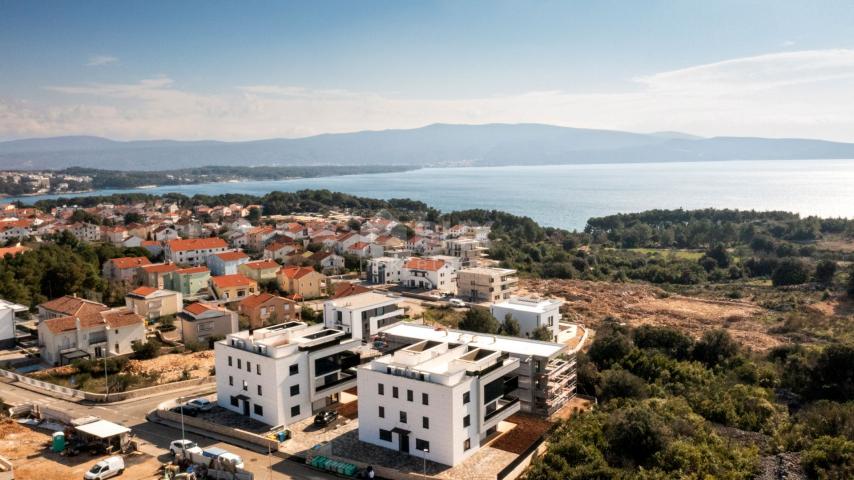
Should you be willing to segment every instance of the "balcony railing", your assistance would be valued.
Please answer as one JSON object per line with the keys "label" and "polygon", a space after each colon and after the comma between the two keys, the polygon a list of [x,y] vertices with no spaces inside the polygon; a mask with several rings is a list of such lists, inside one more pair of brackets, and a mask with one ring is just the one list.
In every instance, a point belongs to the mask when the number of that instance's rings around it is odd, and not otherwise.
{"label": "balcony railing", "polygon": [[493,410],[485,414],[484,420],[487,421],[497,416],[511,408],[512,408],[520,402],[519,398],[502,397],[497,401],[498,406]]}

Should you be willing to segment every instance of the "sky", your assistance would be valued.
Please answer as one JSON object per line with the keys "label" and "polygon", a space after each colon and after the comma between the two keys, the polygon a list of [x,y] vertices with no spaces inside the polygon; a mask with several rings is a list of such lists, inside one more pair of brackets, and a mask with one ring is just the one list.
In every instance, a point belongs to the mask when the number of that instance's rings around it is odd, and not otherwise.
{"label": "sky", "polygon": [[433,123],[536,123],[642,132],[677,131],[704,136],[802,137],[854,142],[854,1],[637,1],[304,1],[84,1],[0,0],[0,140],[63,135],[95,135],[124,140],[156,138],[242,140],[396,128],[413,128]]}

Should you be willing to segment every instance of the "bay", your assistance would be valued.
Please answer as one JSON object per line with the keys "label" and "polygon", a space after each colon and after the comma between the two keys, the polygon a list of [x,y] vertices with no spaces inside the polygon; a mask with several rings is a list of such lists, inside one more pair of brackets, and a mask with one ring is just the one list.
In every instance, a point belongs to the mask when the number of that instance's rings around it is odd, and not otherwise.
{"label": "bay", "polygon": [[[326,189],[373,198],[409,198],[422,201],[443,211],[477,208],[501,210],[531,217],[543,225],[582,230],[589,217],[661,208],[728,208],[789,211],[826,217],[854,217],[854,160],[764,160],[755,161],[639,163],[457,168],[431,168],[402,172],[284,180],[202,184],[123,190],[105,190],[72,196],[98,195],[123,192],[155,193],[178,192],[186,195],[234,193],[261,195],[276,190]],[[43,195],[2,199],[6,201],[22,200],[26,204],[60,195]]]}

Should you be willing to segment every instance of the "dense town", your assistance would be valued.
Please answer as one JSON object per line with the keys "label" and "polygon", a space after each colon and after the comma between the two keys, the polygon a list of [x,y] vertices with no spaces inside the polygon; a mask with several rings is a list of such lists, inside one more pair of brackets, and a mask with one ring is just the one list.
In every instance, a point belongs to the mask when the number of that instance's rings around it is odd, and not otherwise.
{"label": "dense town", "polygon": [[[3,396],[16,415],[33,426],[28,435],[52,439],[48,448],[25,453],[43,455],[38,463],[72,479],[77,472],[135,469],[137,479],[155,471],[170,478],[195,478],[203,472],[215,478],[261,478],[298,467],[348,476],[472,478],[514,478],[524,471],[552,423],[589,407],[589,401],[576,395],[575,355],[588,337],[584,326],[564,321],[564,302],[521,290],[517,273],[489,259],[490,225],[400,221],[380,215],[361,217],[342,210],[325,214],[265,215],[261,205],[181,206],[164,198],[136,204],[102,204],[89,208],[65,205],[45,211],[13,204],[0,206],[0,254],[5,260],[68,238],[133,254],[105,259],[99,273],[113,295],[83,290],[27,306],[4,300],[0,306],[3,377],[28,392],[19,403]],[[128,401],[148,404],[143,419],[114,421]],[[82,449],[97,452],[96,457],[71,457]]]}

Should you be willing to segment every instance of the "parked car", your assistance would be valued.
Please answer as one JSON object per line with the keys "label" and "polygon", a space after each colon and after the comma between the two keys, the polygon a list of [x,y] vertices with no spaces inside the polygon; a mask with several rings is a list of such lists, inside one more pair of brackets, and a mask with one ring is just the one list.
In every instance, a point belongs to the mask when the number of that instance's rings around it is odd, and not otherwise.
{"label": "parked car", "polygon": [[198,444],[190,440],[186,439],[182,439],[178,440],[171,441],[169,448],[170,452],[174,457],[178,452],[185,453],[202,453],[202,449],[198,445]]}
{"label": "parked car", "polygon": [[98,462],[88,471],[84,475],[84,480],[102,480],[123,474],[125,466],[123,458],[120,456],[112,456]]}
{"label": "parked car", "polygon": [[243,460],[240,456],[217,447],[210,447],[212,448],[205,449],[202,453],[203,456],[213,459],[219,458],[219,459],[231,462],[239,469],[244,469],[244,464]]}
{"label": "parked car", "polygon": [[197,407],[201,411],[205,412],[209,411],[213,408],[214,404],[206,398],[198,398],[192,400],[187,403],[187,405],[191,405]]}
{"label": "parked car", "polygon": [[197,416],[200,410],[198,407],[191,405],[187,404],[182,406],[177,406],[170,409],[170,411],[174,413],[181,414],[194,417]]}
{"label": "parked car", "polygon": [[322,411],[315,416],[314,423],[317,426],[323,427],[328,425],[334,421],[338,418],[338,412],[333,410],[328,410],[326,411]]}
{"label": "parked car", "polygon": [[466,303],[462,300],[457,298],[451,298],[448,303],[453,307],[459,308],[466,307]]}

